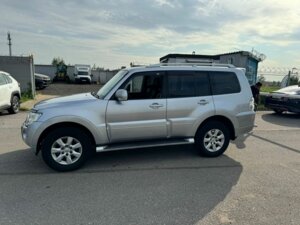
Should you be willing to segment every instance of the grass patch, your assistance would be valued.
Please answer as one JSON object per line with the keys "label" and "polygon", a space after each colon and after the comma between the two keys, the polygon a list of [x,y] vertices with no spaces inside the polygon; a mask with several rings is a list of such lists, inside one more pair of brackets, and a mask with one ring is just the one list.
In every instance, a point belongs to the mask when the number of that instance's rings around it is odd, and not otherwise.
{"label": "grass patch", "polygon": [[260,90],[262,92],[269,92],[267,93],[272,92],[280,89],[280,87],[278,86],[262,86]]}
{"label": "grass patch", "polygon": [[21,94],[21,103],[23,103],[29,100],[32,100],[33,98],[32,92],[30,91],[28,91]]}

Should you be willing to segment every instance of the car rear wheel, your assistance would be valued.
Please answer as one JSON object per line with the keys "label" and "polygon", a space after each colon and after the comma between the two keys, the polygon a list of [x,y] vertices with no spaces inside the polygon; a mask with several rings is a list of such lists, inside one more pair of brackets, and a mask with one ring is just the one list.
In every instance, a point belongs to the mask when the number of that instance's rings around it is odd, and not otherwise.
{"label": "car rear wheel", "polygon": [[9,113],[13,114],[17,114],[15,113],[19,112],[20,106],[20,100],[18,96],[16,95],[14,95],[11,100],[11,107],[8,109]]}
{"label": "car rear wheel", "polygon": [[227,148],[229,144],[230,136],[228,128],[221,122],[217,121],[209,121],[201,127],[199,129],[196,134],[195,139],[195,144],[197,149],[202,156],[211,157],[216,157],[224,153]]}
{"label": "car rear wheel", "polygon": [[282,114],[283,112],[283,110],[275,109],[274,108],[274,112],[277,114]]}
{"label": "car rear wheel", "polygon": [[85,132],[78,128],[65,127],[67,128],[59,128],[54,130],[48,134],[42,143],[42,155],[43,159],[48,166],[55,170],[60,171],[69,171],[77,169],[83,165],[89,156],[92,149],[92,144],[89,136]]}

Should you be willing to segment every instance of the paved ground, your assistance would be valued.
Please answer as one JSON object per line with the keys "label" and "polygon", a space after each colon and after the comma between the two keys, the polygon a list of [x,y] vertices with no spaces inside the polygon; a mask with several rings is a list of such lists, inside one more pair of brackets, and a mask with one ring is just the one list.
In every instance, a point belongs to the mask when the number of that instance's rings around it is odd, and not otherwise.
{"label": "paved ground", "polygon": [[258,126],[253,133],[244,140],[239,140],[231,144],[225,155],[214,159],[210,159],[198,157],[190,146],[183,146],[134,150],[98,154],[80,170],[69,173],[56,173],[46,167],[40,156],[35,157],[33,153],[22,141],[20,135],[20,127],[27,113],[22,112],[16,115],[0,115],[0,224],[39,224],[104,224],[125,225],[155,224],[181,225],[190,224],[296,224],[300,224],[300,139],[300,117],[293,115],[278,116],[268,112],[264,113],[258,113],[256,120]]}
{"label": "paved ground", "polygon": [[33,108],[34,104],[35,104],[40,101],[60,96],[64,96],[73,94],[91,92],[93,91],[96,92],[101,88],[101,85],[95,84],[74,84],[58,83],[54,83],[42,90],[38,90],[34,99],[21,104],[21,108],[29,110],[29,109]]}

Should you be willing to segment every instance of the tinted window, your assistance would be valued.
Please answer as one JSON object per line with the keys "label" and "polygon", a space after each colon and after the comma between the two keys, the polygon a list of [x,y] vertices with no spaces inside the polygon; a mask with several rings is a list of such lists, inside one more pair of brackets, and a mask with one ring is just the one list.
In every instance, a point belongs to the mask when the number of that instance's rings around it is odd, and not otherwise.
{"label": "tinted window", "polygon": [[171,98],[193,97],[198,96],[205,96],[210,95],[210,89],[209,84],[208,77],[206,72],[182,71],[171,71],[169,72],[168,81],[168,97]]}
{"label": "tinted window", "polygon": [[78,75],[88,75],[88,72],[80,71],[79,70]]}
{"label": "tinted window", "polygon": [[218,95],[227,94],[236,93],[240,92],[241,89],[240,88],[239,82],[237,78],[235,73],[231,72],[211,72],[210,75],[212,90],[213,95]]}
{"label": "tinted window", "polygon": [[211,95],[210,85],[208,77],[208,73],[206,72],[197,72],[196,71],[195,76],[196,92],[198,96],[207,96]]}
{"label": "tinted window", "polygon": [[3,74],[0,74],[0,85],[3,85],[7,83],[5,78]]}

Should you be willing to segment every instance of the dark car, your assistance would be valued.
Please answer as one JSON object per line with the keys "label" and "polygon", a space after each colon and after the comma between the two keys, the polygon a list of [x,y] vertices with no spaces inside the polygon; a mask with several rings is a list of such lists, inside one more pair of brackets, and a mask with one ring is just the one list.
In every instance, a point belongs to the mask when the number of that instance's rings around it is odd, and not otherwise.
{"label": "dark car", "polygon": [[265,102],[265,106],[273,110],[277,113],[280,114],[284,112],[287,112],[300,113],[300,86],[296,85],[292,86],[286,87],[270,93],[266,98]]}
{"label": "dark car", "polygon": [[35,73],[35,83],[36,89],[43,89],[48,86],[50,85],[51,81],[50,77],[46,75],[42,74]]}

